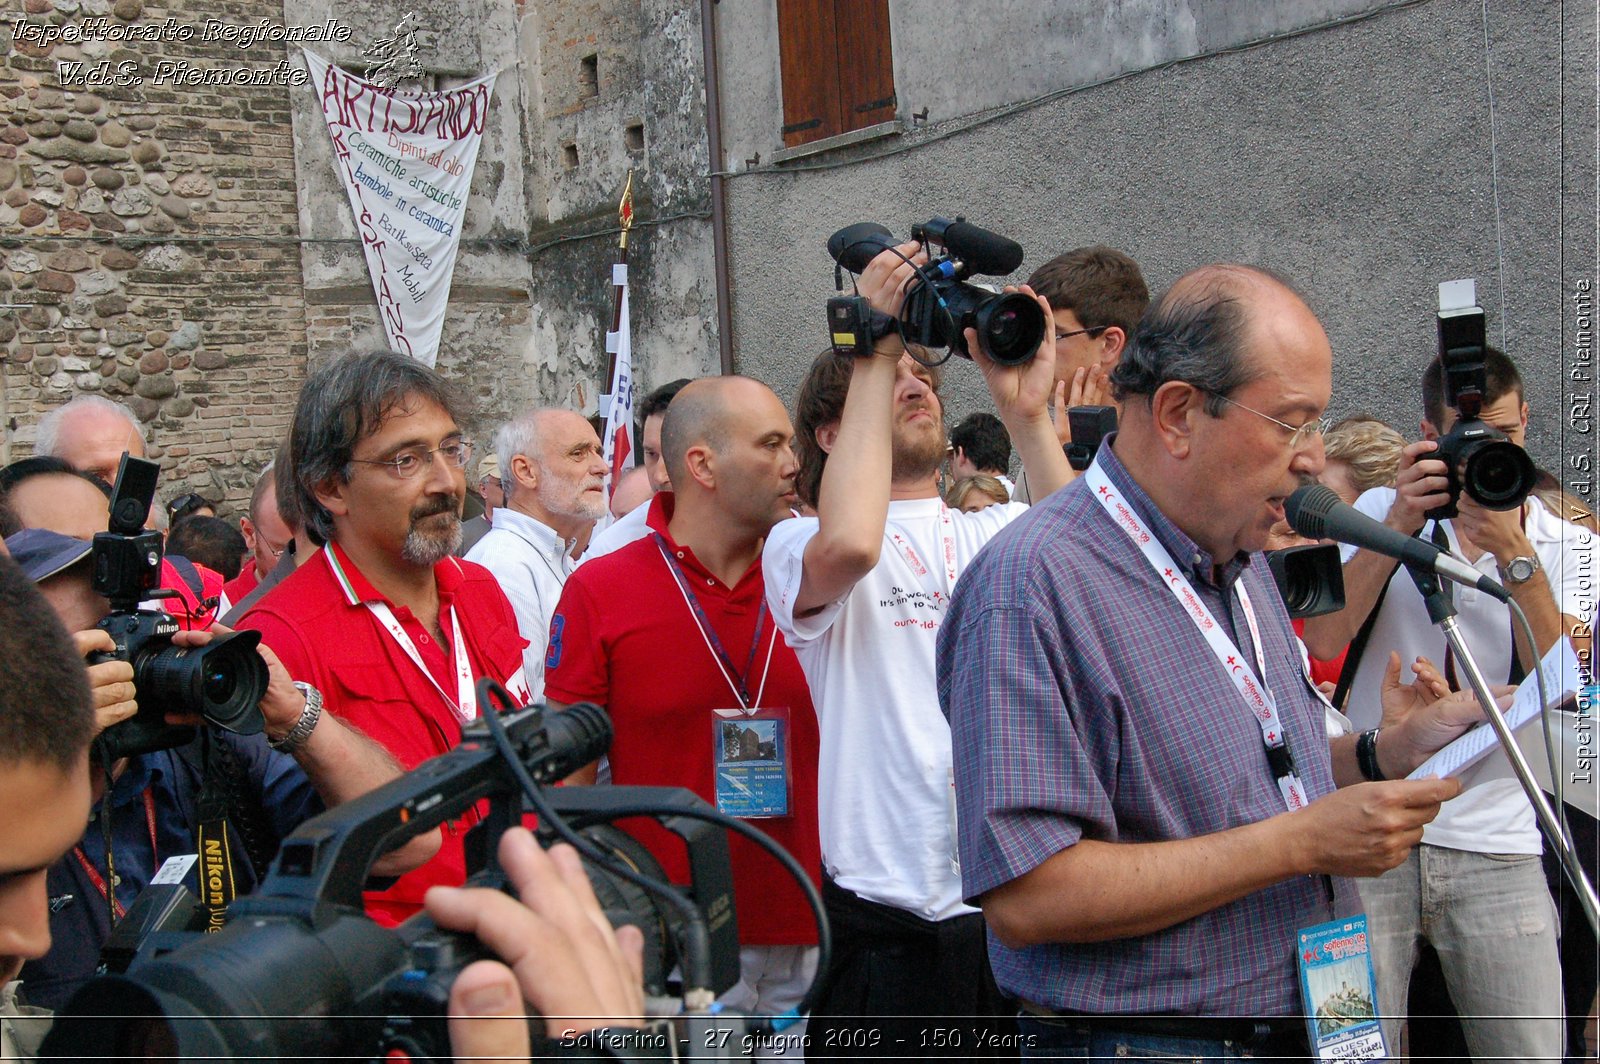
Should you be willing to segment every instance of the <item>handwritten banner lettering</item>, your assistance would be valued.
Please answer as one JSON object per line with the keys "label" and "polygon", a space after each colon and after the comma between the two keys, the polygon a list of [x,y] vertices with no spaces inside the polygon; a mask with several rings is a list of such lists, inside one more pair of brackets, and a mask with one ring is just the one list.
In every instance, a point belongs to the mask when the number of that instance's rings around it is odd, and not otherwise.
{"label": "handwritten banner lettering", "polygon": [[305,55],[332,140],[336,164],[350,200],[379,307],[379,317],[392,348],[432,367],[436,359],[472,173],[486,123],[495,75],[490,74],[447,91],[406,93],[372,84],[306,50]]}

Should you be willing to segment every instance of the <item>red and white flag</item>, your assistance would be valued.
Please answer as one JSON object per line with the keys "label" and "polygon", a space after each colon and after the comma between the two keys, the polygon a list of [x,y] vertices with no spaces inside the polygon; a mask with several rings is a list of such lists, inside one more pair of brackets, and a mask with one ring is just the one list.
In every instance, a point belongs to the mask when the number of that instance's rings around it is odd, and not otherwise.
{"label": "red and white flag", "polygon": [[617,287],[619,311],[617,329],[606,334],[606,351],[616,359],[610,383],[609,398],[603,443],[603,457],[610,471],[610,483],[613,490],[622,472],[635,464],[633,377],[631,363],[630,317],[628,297],[628,267],[625,262],[612,265],[612,284]]}

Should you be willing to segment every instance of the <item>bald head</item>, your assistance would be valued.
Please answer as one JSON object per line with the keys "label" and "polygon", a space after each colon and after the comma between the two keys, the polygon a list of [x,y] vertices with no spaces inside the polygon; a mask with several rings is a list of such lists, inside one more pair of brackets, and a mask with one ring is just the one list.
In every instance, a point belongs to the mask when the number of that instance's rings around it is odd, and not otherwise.
{"label": "bald head", "polygon": [[670,481],[676,487],[687,475],[685,461],[690,448],[701,444],[715,450],[725,449],[735,411],[752,402],[760,401],[773,394],[767,386],[748,377],[729,375],[695,380],[684,386],[670,402],[662,428],[662,455]]}
{"label": "bald head", "polygon": [[1311,318],[1303,300],[1286,281],[1261,268],[1234,264],[1213,264],[1193,270],[1179,278],[1146,313],[1110,379],[1119,401],[1134,396],[1151,397],[1166,382],[1186,381],[1208,394],[1207,404],[1213,415],[1221,409],[1222,399],[1259,376],[1263,368],[1247,355],[1259,321],[1266,320],[1258,311],[1264,306],[1290,304]]}

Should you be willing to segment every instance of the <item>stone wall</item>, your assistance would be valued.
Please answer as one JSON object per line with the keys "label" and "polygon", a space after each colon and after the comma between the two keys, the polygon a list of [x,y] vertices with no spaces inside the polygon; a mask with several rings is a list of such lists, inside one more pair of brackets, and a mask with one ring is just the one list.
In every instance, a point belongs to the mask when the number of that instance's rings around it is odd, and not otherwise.
{"label": "stone wall", "polygon": [[[0,301],[25,307],[0,314],[0,354],[4,355],[5,458],[29,454],[39,415],[80,393],[97,392],[132,406],[164,467],[159,499],[192,489],[239,507],[285,431],[307,355],[288,85],[185,84],[192,71],[249,69],[281,78],[285,46],[202,40],[207,18],[240,25],[281,21],[282,3],[267,1],[26,0],[7,11],[0,39]],[[164,40],[127,41],[129,29],[155,33],[168,26]],[[40,27],[68,28],[66,40],[41,40]]]}

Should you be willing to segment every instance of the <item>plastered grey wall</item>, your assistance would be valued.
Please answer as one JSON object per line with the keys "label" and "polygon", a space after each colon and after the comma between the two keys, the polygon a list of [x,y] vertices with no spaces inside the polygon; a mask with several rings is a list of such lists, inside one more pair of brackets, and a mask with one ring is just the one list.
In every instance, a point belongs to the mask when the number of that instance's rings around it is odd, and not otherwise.
{"label": "plastered grey wall", "polygon": [[[742,5],[723,5],[724,54],[742,58],[725,72],[724,97],[745,101],[728,154],[740,160],[728,187],[737,365],[791,398],[810,358],[825,342],[821,307],[834,286],[825,237],[850,221],[879,220],[900,234],[934,214],[958,214],[1018,239],[1029,253],[1014,282],[1057,252],[1098,241],[1124,249],[1141,262],[1154,290],[1195,265],[1224,259],[1260,263],[1295,279],[1325,322],[1335,353],[1334,414],[1368,410],[1415,434],[1419,413],[1417,377],[1435,349],[1433,316],[1437,281],[1475,276],[1494,342],[1502,341],[1526,372],[1533,415],[1529,445],[1539,462],[1582,489],[1593,441],[1583,367],[1592,367],[1592,322],[1580,312],[1594,275],[1595,4],[1488,3],[1472,0],[1374,6],[1371,16],[1310,29],[1356,4],[1119,4],[1123,20],[1061,16],[1036,47],[1058,55],[1068,26],[1076,56],[1111,49],[1120,60],[1186,58],[993,117],[930,122],[911,133],[774,168],[745,169],[754,104],[776,79],[739,37],[762,23]],[[897,70],[942,69],[949,85],[987,103],[985,85],[1021,69],[1029,100],[1050,81],[1023,44],[980,68],[969,61],[990,19],[1039,29],[1053,25],[1010,4],[938,34],[905,28],[905,15],[940,5],[891,5]],[[951,420],[989,404],[976,369],[963,363],[946,377]],[[1264,29],[1283,34],[1269,43],[1235,49]],[[902,78],[901,109],[921,107]],[[774,138],[780,110],[759,120]],[[1272,8],[1276,23],[1239,13]],[[1099,10],[1081,2],[1055,9]]]}

